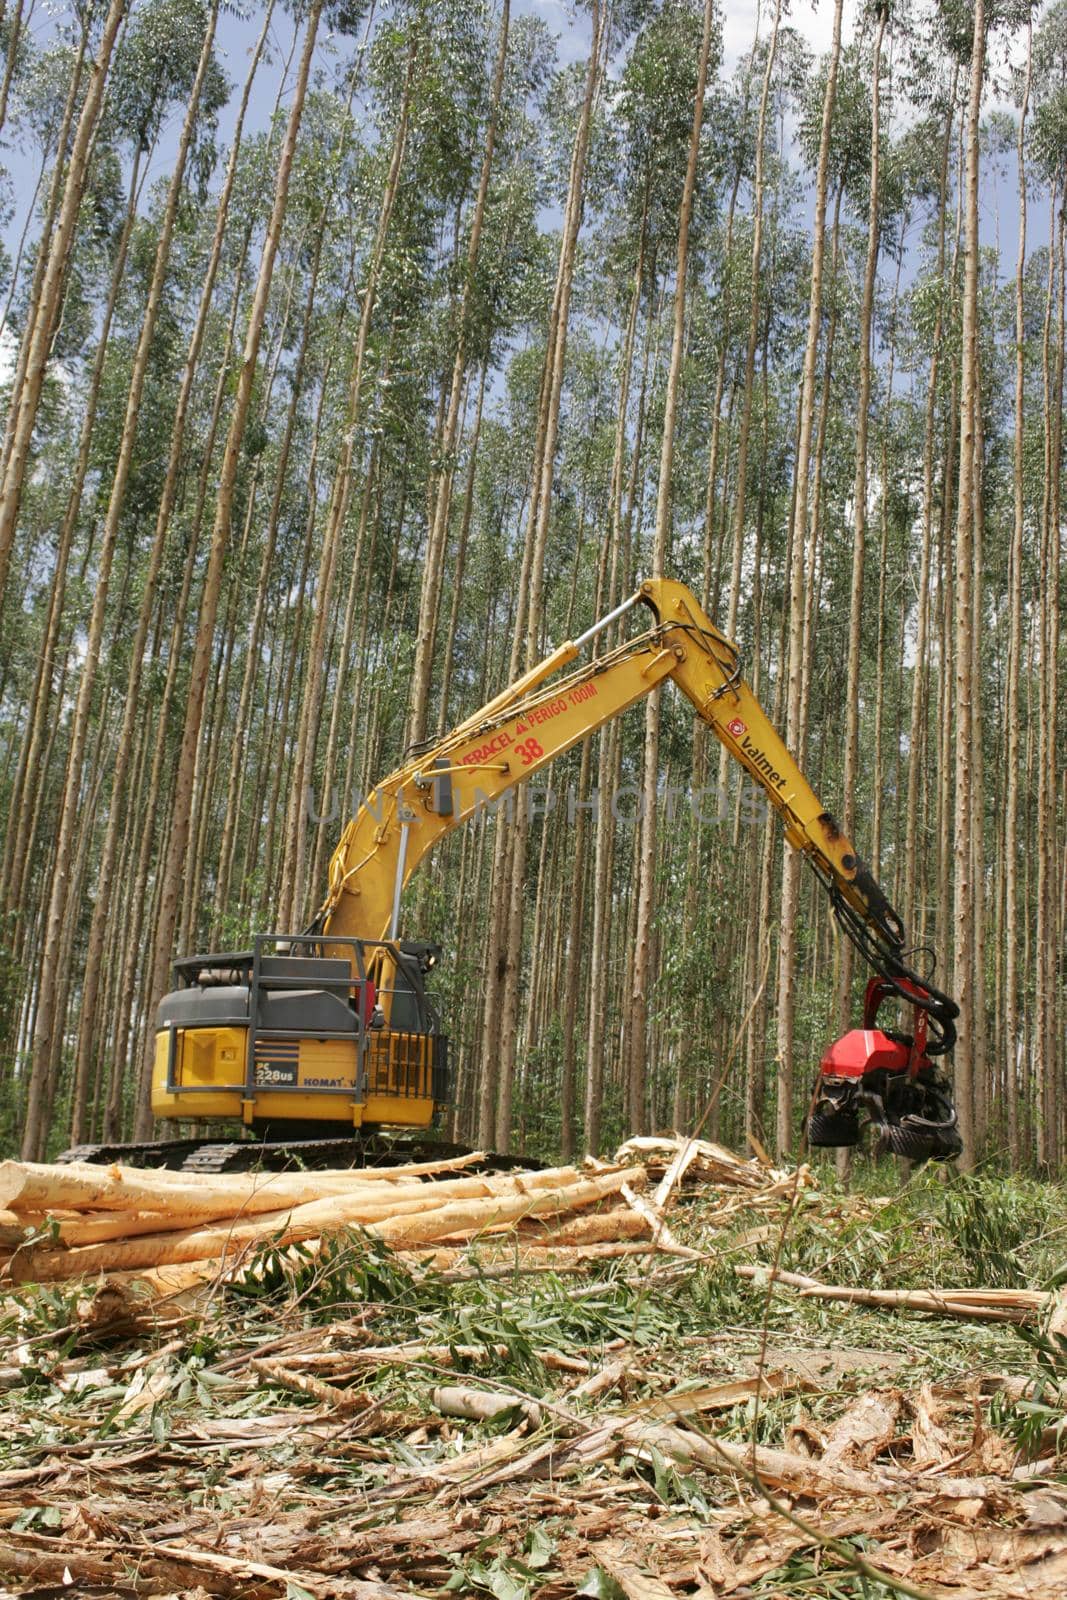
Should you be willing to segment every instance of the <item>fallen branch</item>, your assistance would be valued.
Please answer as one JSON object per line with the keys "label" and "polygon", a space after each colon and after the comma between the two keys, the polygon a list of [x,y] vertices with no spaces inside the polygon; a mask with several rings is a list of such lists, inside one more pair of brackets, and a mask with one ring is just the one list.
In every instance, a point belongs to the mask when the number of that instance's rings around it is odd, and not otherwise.
{"label": "fallen branch", "polygon": [[1038,1320],[1050,1302],[1050,1296],[1042,1291],[1018,1289],[902,1290],[884,1290],[825,1285],[805,1275],[750,1265],[737,1265],[734,1270],[740,1277],[777,1287],[784,1286],[798,1290],[801,1298],[820,1299],[890,1309],[908,1309],[947,1317],[1000,1323],[1027,1324]]}
{"label": "fallen branch", "polygon": [[439,1386],[431,1392],[431,1402],[441,1414],[476,1421],[486,1421],[516,1409],[520,1410],[532,1427],[539,1428],[541,1419],[540,1407],[533,1401],[520,1401],[509,1395],[477,1389],[464,1385]]}
{"label": "fallen branch", "polygon": [[660,1209],[633,1190],[629,1184],[624,1184],[621,1191],[625,1200],[635,1213],[643,1219],[651,1231],[654,1244],[669,1253],[698,1260],[700,1253],[679,1244],[672,1234]]}

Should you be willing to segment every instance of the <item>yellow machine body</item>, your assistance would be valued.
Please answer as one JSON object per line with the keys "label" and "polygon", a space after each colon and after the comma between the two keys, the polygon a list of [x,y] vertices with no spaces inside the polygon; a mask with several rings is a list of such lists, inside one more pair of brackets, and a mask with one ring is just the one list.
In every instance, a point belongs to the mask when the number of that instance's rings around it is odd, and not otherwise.
{"label": "yellow machine body", "polygon": [[151,1102],[154,1117],[198,1121],[240,1121],[250,1126],[324,1122],[426,1128],[434,1116],[431,1036],[387,1030],[380,1035],[367,1035],[365,1049],[366,1087],[361,1090],[358,1041],[306,1038],[297,1040],[259,1036],[252,1085],[247,1082],[248,1028],[203,1025],[157,1030]]}
{"label": "yellow machine body", "polygon": [[[873,878],[811,788],[742,676],[737,648],[708,620],[695,596],[680,582],[652,580],[579,638],[557,647],[547,658],[377,785],[345,828],[330,863],[326,897],[310,927],[299,935],[260,935],[253,955],[186,957],[188,989],[161,1002],[152,1098],[155,1115],[185,1121],[235,1120],[285,1133],[285,1125],[426,1127],[448,1097],[447,1043],[418,975],[406,971],[412,952],[431,947],[397,944],[402,889],[438,839],[487,807],[494,809],[548,764],[672,678],[698,716],[759,786],[782,820],[788,843],[804,855],[845,913],[876,932],[891,952],[902,945],[904,929]],[[642,606],[652,612],[652,625],[636,637],[622,638],[622,616]],[[575,666],[586,644],[606,634],[605,649]],[[299,999],[306,1009],[279,1026],[285,1005]]]}

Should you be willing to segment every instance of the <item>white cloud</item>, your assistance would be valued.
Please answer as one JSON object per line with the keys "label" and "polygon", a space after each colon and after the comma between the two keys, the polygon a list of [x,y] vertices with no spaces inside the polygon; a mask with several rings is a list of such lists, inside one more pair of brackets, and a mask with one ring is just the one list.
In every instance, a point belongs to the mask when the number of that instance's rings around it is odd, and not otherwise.
{"label": "white cloud", "polygon": [[18,351],[18,342],[7,324],[0,326],[0,385],[6,385],[13,377]]}
{"label": "white cloud", "polygon": [[[726,7],[723,22],[724,54],[727,69],[731,69],[751,49],[755,35],[758,15],[761,36],[767,36],[773,16],[770,3],[757,4],[755,0],[739,0]],[[807,42],[815,54],[827,51],[832,40],[834,0],[822,0],[818,5],[806,0],[793,8],[785,19],[787,25]],[[845,0],[842,22],[842,38],[846,41],[853,35],[858,9],[858,0]]]}

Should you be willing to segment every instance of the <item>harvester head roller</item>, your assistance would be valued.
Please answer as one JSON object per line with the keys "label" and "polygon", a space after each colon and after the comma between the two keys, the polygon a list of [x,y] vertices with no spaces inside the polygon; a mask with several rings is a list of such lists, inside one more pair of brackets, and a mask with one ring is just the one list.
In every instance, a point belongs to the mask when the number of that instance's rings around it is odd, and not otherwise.
{"label": "harvester head roller", "polygon": [[927,1054],[927,1017],[921,1005],[913,1004],[913,1034],[881,1030],[875,1023],[881,1001],[896,994],[894,986],[876,978],[868,984],[863,1028],[852,1030],[831,1044],[823,1056],[812,1097],[807,1132],[809,1147],[852,1147],[859,1143],[865,1126],[872,1127],[876,1153],[891,1153],[915,1161],[956,1159],[963,1150],[949,1081]]}

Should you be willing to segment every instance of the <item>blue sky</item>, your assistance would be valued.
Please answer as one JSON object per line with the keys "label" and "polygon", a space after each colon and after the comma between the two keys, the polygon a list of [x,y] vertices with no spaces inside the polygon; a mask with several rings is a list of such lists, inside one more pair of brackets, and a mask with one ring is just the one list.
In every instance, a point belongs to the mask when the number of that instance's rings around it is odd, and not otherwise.
{"label": "blue sky", "polygon": [[[982,229],[984,242],[1000,245],[1003,274],[1015,270],[1017,203],[1013,162],[1001,175],[987,169],[982,187]],[[221,115],[221,139],[227,143],[236,109],[236,101],[261,24],[262,10],[249,8],[242,18],[229,7],[220,17],[216,50],[235,88],[232,99]],[[255,82],[248,120],[249,131],[266,126],[276,101],[280,75],[293,47],[293,22],[279,4],[275,10],[269,37],[270,63],[262,66]],[[513,15],[539,15],[559,39],[559,58],[564,63],[586,58],[589,38],[589,18],[565,0],[514,0]],[[757,6],[754,0],[732,0],[722,10],[726,71],[730,70],[751,46],[757,28],[770,24],[769,5]],[[22,148],[17,138],[0,151],[13,180],[15,211],[4,232],[10,252],[14,250],[37,173],[36,151]],[[829,46],[832,26],[832,6],[829,0],[817,5],[797,0],[789,10],[788,23],[818,54]],[[41,48],[70,12],[68,0],[36,0],[28,26],[35,44]],[[148,173],[148,185],[167,175],[181,120],[181,108],[175,108]],[[352,50],[352,41],[335,42],[326,31],[319,37],[318,66],[327,72]],[[1038,199],[1031,209],[1029,243],[1031,250],[1047,242],[1049,218],[1047,200]],[[987,102],[1001,105],[994,88],[1005,56],[1022,61],[1023,39],[997,41],[996,73]],[[855,28],[859,0],[845,0],[843,37],[850,38]],[[285,103],[291,90],[292,70],[281,100]],[[921,223],[916,223],[912,236],[916,241]]]}

